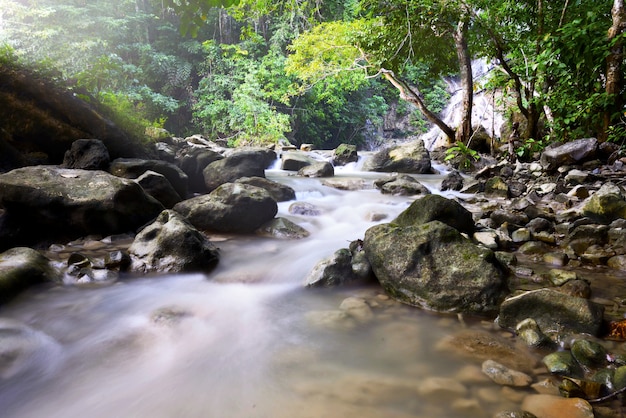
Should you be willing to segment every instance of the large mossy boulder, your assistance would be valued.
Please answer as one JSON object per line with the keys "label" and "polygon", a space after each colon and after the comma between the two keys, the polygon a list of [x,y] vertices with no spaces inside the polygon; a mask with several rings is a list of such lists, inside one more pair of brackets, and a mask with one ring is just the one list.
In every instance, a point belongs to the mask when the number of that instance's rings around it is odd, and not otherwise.
{"label": "large mossy boulder", "polygon": [[343,143],[338,146],[333,152],[332,163],[336,166],[343,166],[349,163],[358,161],[357,146],[352,144],[347,144]]}
{"label": "large mossy boulder", "polygon": [[407,144],[398,145],[382,149],[376,153],[368,160],[364,164],[363,169],[367,171],[388,172],[393,172],[413,174],[432,174],[432,168],[430,155],[422,140],[418,140]]}
{"label": "large mossy boulder", "polygon": [[204,168],[203,173],[206,190],[213,191],[221,185],[227,183],[231,183],[243,177],[265,177],[265,169],[274,161],[276,157],[273,151],[261,148],[252,148],[239,150],[222,159],[218,160],[211,163]]}
{"label": "large mossy boulder", "polygon": [[50,282],[58,279],[59,274],[52,266],[47,258],[39,252],[33,249],[25,247],[16,247],[8,250],[0,254],[0,303],[7,302],[16,296],[21,292],[34,285],[46,282]]}
{"label": "large mossy boulder", "polygon": [[240,183],[227,183],[220,186],[209,194],[195,197],[179,203],[172,208],[187,218],[192,225],[201,230],[234,233],[252,233],[264,224],[274,218],[278,210],[278,206],[276,202],[266,190],[262,188]]}
{"label": "large mossy boulder", "polygon": [[214,268],[219,259],[219,250],[203,235],[179,214],[171,210],[165,210],[157,217],[155,221],[144,228],[138,233],[128,251],[131,257],[131,270],[144,273],[151,272],[173,272],[208,271]]}
{"label": "large mossy boulder", "polygon": [[395,299],[407,304],[441,312],[463,312],[485,314],[496,312],[500,303],[508,293],[503,270],[492,251],[474,244],[454,228],[436,220],[419,225],[400,226],[395,224],[381,224],[368,229],[365,234],[364,249],[375,275],[387,293]]}
{"label": "large mossy boulder", "polygon": [[393,225],[402,226],[420,225],[436,220],[444,223],[460,231],[471,235],[474,232],[475,226],[471,212],[466,209],[460,204],[454,200],[445,198],[439,195],[433,194],[429,194],[415,201],[392,221]]}
{"label": "large mossy boulder", "polygon": [[5,209],[0,234],[0,247],[8,248],[12,246],[28,245],[51,239],[57,241],[71,239],[92,234],[101,235],[109,235],[134,231],[153,219],[163,210],[163,206],[148,194],[134,181],[117,177],[102,171],[64,169],[50,166],[23,167],[0,175],[0,206]]}
{"label": "large mossy boulder", "polygon": [[268,191],[274,200],[279,202],[295,200],[296,194],[294,189],[286,185],[261,177],[241,177],[234,182],[239,183],[246,184],[262,188]]}

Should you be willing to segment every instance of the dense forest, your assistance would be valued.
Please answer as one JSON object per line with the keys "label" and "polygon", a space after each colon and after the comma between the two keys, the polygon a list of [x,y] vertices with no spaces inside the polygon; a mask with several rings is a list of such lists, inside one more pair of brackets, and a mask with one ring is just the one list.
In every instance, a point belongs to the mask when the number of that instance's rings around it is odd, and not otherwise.
{"label": "dense forest", "polygon": [[[474,134],[471,113],[473,95],[478,89],[498,92],[498,107],[505,113],[509,124],[518,122],[521,141],[516,152],[527,155],[549,143],[589,136],[622,143],[626,131],[623,40],[626,19],[622,0],[531,0],[284,0],[185,0],[101,0],[88,2],[83,0],[0,0],[0,63],[16,63],[31,66],[48,78],[71,88],[79,97],[107,106],[117,124],[140,133],[148,126],[164,127],[177,135],[198,133],[236,145],[288,142],[294,144],[311,143],[320,148],[332,148],[341,143],[352,143],[363,147],[382,142],[384,120],[391,110],[407,117],[406,131],[387,132],[387,136],[422,133],[433,123],[461,150]],[[455,77],[461,86],[463,117],[460,126],[448,126],[439,116],[449,97],[444,77]],[[471,62],[477,58],[494,65],[487,81],[475,86]]]}

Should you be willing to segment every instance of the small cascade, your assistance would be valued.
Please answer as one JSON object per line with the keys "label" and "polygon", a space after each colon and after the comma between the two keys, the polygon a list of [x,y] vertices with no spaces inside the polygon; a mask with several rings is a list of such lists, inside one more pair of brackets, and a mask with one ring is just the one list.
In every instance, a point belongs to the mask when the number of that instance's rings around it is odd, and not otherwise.
{"label": "small cascade", "polygon": [[[474,60],[472,63],[472,68],[474,83],[474,91],[472,117],[472,124],[475,129],[481,125],[491,137],[500,137],[500,132],[504,119],[502,114],[496,105],[496,97],[492,92],[488,92],[483,89],[483,85],[487,80],[488,75],[495,67],[483,60]],[[463,93],[458,78],[445,79],[451,96],[449,103],[440,116],[445,123],[454,128],[460,125],[462,116],[461,114]],[[448,140],[438,127],[433,126],[428,132],[421,136],[424,141],[426,148],[430,151],[449,144]]]}

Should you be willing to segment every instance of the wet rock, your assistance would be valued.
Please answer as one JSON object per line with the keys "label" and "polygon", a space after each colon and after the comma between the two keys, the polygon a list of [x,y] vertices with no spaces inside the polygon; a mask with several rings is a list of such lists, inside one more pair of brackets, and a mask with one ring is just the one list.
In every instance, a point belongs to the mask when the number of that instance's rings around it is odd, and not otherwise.
{"label": "wet rock", "polygon": [[389,172],[393,172],[413,174],[428,174],[432,173],[431,160],[429,152],[426,149],[422,140],[417,140],[410,143],[390,147],[382,149],[373,155],[370,159],[365,162],[363,169],[366,171]]}
{"label": "wet rock", "polygon": [[521,245],[518,250],[519,254],[532,255],[539,255],[544,256],[542,255],[550,251],[553,248],[547,244],[543,242],[537,241],[528,241]]}
{"label": "wet rock", "polygon": [[532,382],[532,377],[524,373],[507,367],[492,360],[486,360],[482,365],[482,371],[494,382],[501,385],[520,387],[524,387],[529,386]]}
{"label": "wet rock", "polygon": [[126,271],[130,267],[131,261],[130,256],[127,251],[117,250],[107,252],[104,260],[105,264],[105,268],[111,270]]}
{"label": "wet rock", "polygon": [[371,267],[361,251],[356,249],[353,251],[344,248],[336,251],[333,255],[317,263],[305,280],[306,287],[329,287],[357,283],[363,283],[371,280],[372,276]]}
{"label": "wet rock", "polygon": [[338,310],[325,310],[321,311],[310,311],[305,314],[305,317],[311,326],[321,328],[342,331],[351,330],[357,326],[357,322],[344,311]]}
{"label": "wet rock", "polygon": [[569,257],[565,253],[557,252],[549,252],[544,254],[543,255],[543,261],[547,264],[558,266],[563,266],[567,265],[569,261]]}
{"label": "wet rock", "polygon": [[355,319],[358,323],[363,323],[371,321],[374,317],[372,310],[365,300],[361,298],[355,297],[350,297],[345,299],[344,299],[340,305],[339,309],[347,313],[350,317]]}
{"label": "wet rock", "polygon": [[131,270],[145,273],[150,272],[208,271],[214,268],[219,259],[219,250],[179,214],[170,210],[164,210],[153,223],[147,226],[139,232],[128,250],[131,257]]}
{"label": "wet rock", "polygon": [[532,235],[530,231],[526,228],[519,228],[512,232],[511,237],[511,238],[514,243],[520,243],[529,241],[532,239]]}
{"label": "wet rock", "polygon": [[617,270],[626,271],[626,255],[619,255],[612,257],[607,260],[607,264],[609,267]]}
{"label": "wet rock", "polygon": [[509,192],[508,190],[508,186],[502,178],[498,176],[494,176],[486,181],[485,185],[484,194],[489,197],[499,197],[504,198],[508,197]]}
{"label": "wet rock", "polygon": [[358,161],[357,149],[356,145],[343,143],[339,145],[333,152],[332,162],[336,166],[343,166],[349,163]]}
{"label": "wet rock", "polygon": [[306,202],[294,202],[289,206],[288,210],[290,214],[298,215],[311,216],[318,216],[322,214],[322,210],[314,205],[310,203]]}
{"label": "wet rock", "polygon": [[603,317],[604,307],[586,299],[569,296],[551,289],[540,289],[523,293],[509,298],[500,305],[500,312],[497,322],[503,328],[513,329],[519,322],[527,318],[533,318],[544,332],[549,335],[554,334],[561,335],[565,334],[588,333],[596,336],[600,330]]}
{"label": "wet rock", "polygon": [[[268,150],[261,148],[245,148],[222,159],[217,160],[209,164],[203,169],[204,182],[207,191],[212,191],[226,183],[231,183],[243,177],[265,177],[265,170],[270,163],[270,157],[267,156]],[[275,158],[275,153],[271,160],[272,162]]]}
{"label": "wet rock", "polygon": [[105,235],[123,233],[134,230],[155,218],[164,209],[160,203],[145,193],[141,187],[133,181],[120,178],[101,171],[64,169],[50,166],[34,166],[17,169],[5,174],[0,175],[0,206],[4,207],[6,212],[3,221],[3,231],[12,235],[6,236],[0,231],[0,249],[4,246],[14,246],[33,243],[38,240],[53,239],[58,242],[89,235]]}
{"label": "wet rock", "polygon": [[388,194],[405,196],[420,195],[425,195],[430,194],[430,191],[418,181],[409,175],[398,175],[388,178],[380,179],[375,181],[374,184],[383,194]]}
{"label": "wet rock", "polygon": [[345,178],[325,178],[321,183],[325,186],[331,187],[340,190],[352,191],[357,190],[362,190],[371,187],[368,187],[363,179]]}
{"label": "wet rock", "polygon": [[318,161],[310,157],[305,153],[294,151],[282,153],[281,158],[281,169],[288,171],[298,171],[303,168],[317,162]]}
{"label": "wet rock", "polygon": [[265,189],[240,183],[225,183],[207,195],[203,195],[183,201],[174,206],[174,210],[186,217],[192,225],[201,230],[208,230],[222,232],[245,233],[253,232],[270,220],[276,215],[278,208],[276,202]]}
{"label": "wet rock", "polygon": [[540,162],[543,168],[547,171],[552,171],[563,165],[581,162],[594,158],[596,152],[598,147],[598,142],[596,138],[584,138],[569,142],[559,146],[553,146],[547,147],[541,155]]}
{"label": "wet rock", "polygon": [[179,166],[187,175],[190,190],[197,192],[207,192],[203,172],[204,169],[211,163],[224,158],[221,154],[216,151],[204,148],[190,147],[186,147],[179,153],[178,162]]}
{"label": "wet rock", "polygon": [[159,308],[151,313],[150,318],[152,322],[158,325],[169,326],[174,326],[180,323],[184,319],[192,316],[192,313],[182,308],[174,306],[168,306]]}
{"label": "wet rock", "polygon": [[235,183],[241,183],[263,188],[268,191],[272,198],[278,202],[293,200],[296,198],[295,190],[289,186],[261,177],[243,177],[236,180]]}
{"label": "wet rock", "polygon": [[136,181],[144,190],[148,194],[153,197],[158,201],[166,208],[172,208],[174,205],[182,200],[181,196],[174,189],[167,179],[162,175],[153,171],[148,170],[136,179]]}
{"label": "wet rock", "polygon": [[581,366],[588,367],[601,367],[607,364],[607,352],[606,348],[597,342],[585,339],[579,339],[574,342],[571,347],[571,353],[574,358]]}
{"label": "wet rock", "polygon": [[464,184],[464,180],[462,176],[458,171],[454,170],[449,173],[443,180],[441,184],[441,191],[452,190],[459,191],[463,188]]}
{"label": "wet rock", "polygon": [[487,360],[492,360],[513,369],[528,373],[533,371],[538,361],[525,347],[522,348],[515,345],[514,341],[505,338],[499,335],[485,331],[477,330],[467,330],[445,337],[436,344],[437,351],[445,353],[451,353],[457,356],[480,364]]}
{"label": "wet rock", "polygon": [[520,227],[528,223],[529,219],[527,215],[523,212],[515,211],[500,210],[496,210],[491,213],[490,218],[493,222],[496,227],[501,225],[505,223],[511,226],[516,226]]}
{"label": "wet rock", "polygon": [[488,248],[492,250],[496,250],[499,246],[498,241],[498,237],[497,233],[493,230],[484,230],[482,231],[478,231],[473,234],[473,238],[475,242]]}
{"label": "wet rock", "polygon": [[465,232],[471,235],[474,231],[474,221],[471,213],[456,201],[445,198],[439,195],[431,194],[415,201],[392,221],[392,225],[405,226],[419,225],[434,221],[439,221],[452,227],[461,232]]}
{"label": "wet rock", "polygon": [[106,170],[109,168],[110,158],[108,150],[102,141],[98,139],[78,139],[72,143],[71,148],[65,153],[61,167],[71,169],[100,170]]}
{"label": "wet rock", "polygon": [[566,283],[571,280],[577,280],[578,278],[577,273],[574,271],[565,270],[557,269],[551,269],[548,274],[549,278],[553,285],[560,286]]}
{"label": "wet rock", "polygon": [[148,170],[153,171],[165,176],[174,189],[182,199],[188,196],[188,176],[179,168],[175,165],[166,161],[156,160],[147,160],[131,158],[119,158],[112,161],[109,169],[112,175],[128,179],[136,179]]}
{"label": "wet rock", "polygon": [[626,387],[626,366],[621,366],[616,369],[615,370],[613,378],[613,386],[614,390],[618,390],[622,389]]}
{"label": "wet rock", "polygon": [[34,249],[23,247],[17,247],[8,250],[0,254],[0,303],[6,302],[12,299],[20,293],[30,287],[41,283],[54,281],[59,278],[59,274],[52,266],[49,260],[43,255]]}
{"label": "wet rock", "polygon": [[493,312],[508,292],[502,268],[491,251],[474,244],[455,229],[439,221],[433,221],[425,224],[399,227],[394,224],[381,224],[368,229],[365,234],[364,248],[375,275],[387,293],[397,300],[411,305],[444,312],[463,312],[484,313]]}
{"label": "wet rock", "polygon": [[330,177],[334,176],[334,169],[331,163],[324,161],[317,161],[298,170],[298,176],[317,178],[322,177]]}
{"label": "wet rock", "polygon": [[591,298],[591,285],[585,280],[571,280],[560,286],[553,288],[562,293],[575,297],[587,299]]}
{"label": "wet rock", "polygon": [[539,326],[533,318],[527,318],[516,325],[515,331],[518,336],[527,346],[532,347],[543,347],[552,345],[552,341],[542,332]]}
{"label": "wet rock", "polygon": [[549,372],[557,375],[572,376],[578,376],[582,375],[582,371],[570,351],[558,351],[546,355],[542,360],[543,364],[545,365]]}
{"label": "wet rock", "polygon": [[285,218],[277,217],[262,225],[256,232],[258,235],[282,239],[300,239],[308,237],[311,234],[305,229]]}
{"label": "wet rock", "polygon": [[534,234],[541,232],[554,232],[554,224],[546,218],[538,217],[531,220],[524,226]]}
{"label": "wet rock", "polygon": [[539,418],[534,415],[528,412],[524,411],[500,411],[493,416],[493,418]]}
{"label": "wet rock", "polygon": [[538,395],[530,395],[525,398],[522,404],[522,409],[535,415],[540,418],[594,418],[593,407],[586,401],[579,398],[565,398],[558,396],[536,394]]}
{"label": "wet rock", "polygon": [[622,195],[622,191],[619,187],[612,183],[606,183],[586,201],[582,209],[584,215],[601,223],[609,223],[618,218],[626,218],[626,201]]}

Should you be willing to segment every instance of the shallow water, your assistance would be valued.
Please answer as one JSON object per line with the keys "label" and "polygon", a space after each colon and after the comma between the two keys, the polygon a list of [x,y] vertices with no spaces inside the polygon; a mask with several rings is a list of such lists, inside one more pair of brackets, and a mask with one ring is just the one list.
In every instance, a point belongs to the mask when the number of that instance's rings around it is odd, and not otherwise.
{"label": "shallow water", "polygon": [[[389,221],[409,205],[411,198],[384,196],[372,188],[356,191],[344,191],[324,186],[320,180],[298,178],[276,169],[267,171],[268,178],[287,183],[297,191],[297,200],[312,203],[323,212],[318,216],[297,216],[288,214],[289,201],[279,204],[279,216],[284,216],[306,228],[312,236],[293,242],[266,238],[221,236],[212,237],[221,249],[220,266],[210,274],[187,274],[124,279],[106,287],[59,287],[34,289],[0,310],[0,330],[21,329],[17,341],[31,348],[14,353],[12,369],[0,368],[0,415],[5,418],[142,417],[233,417],[311,418],[324,417],[488,417],[497,411],[519,408],[519,398],[482,377],[478,367],[435,348],[440,340],[469,326],[455,317],[436,315],[390,301],[377,286],[313,290],[302,287],[305,277],[317,262],[358,238],[373,224]],[[451,378],[463,384],[458,391],[430,390],[435,378]],[[380,175],[358,173],[350,168],[337,171],[337,178],[364,178],[368,185]],[[433,190],[437,190],[441,175],[419,177]],[[478,329],[494,329],[489,320],[469,325]],[[368,309],[350,311],[350,302]]]}

